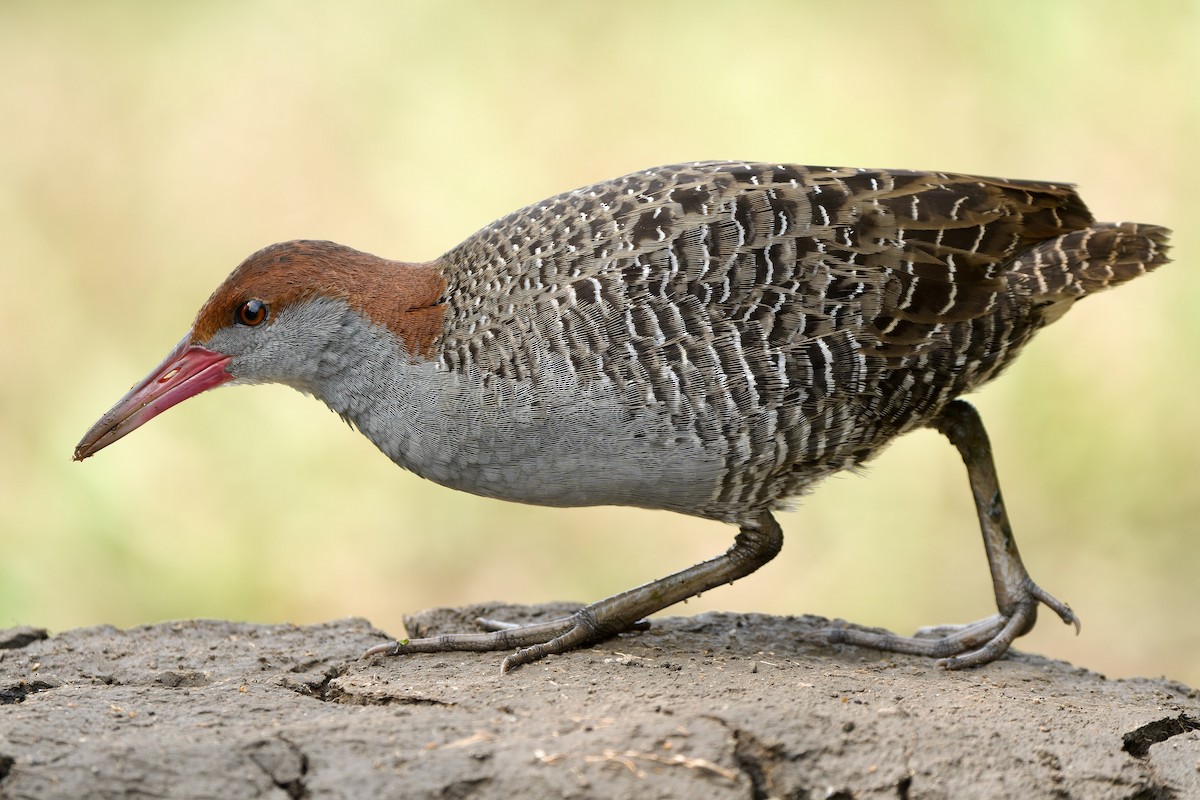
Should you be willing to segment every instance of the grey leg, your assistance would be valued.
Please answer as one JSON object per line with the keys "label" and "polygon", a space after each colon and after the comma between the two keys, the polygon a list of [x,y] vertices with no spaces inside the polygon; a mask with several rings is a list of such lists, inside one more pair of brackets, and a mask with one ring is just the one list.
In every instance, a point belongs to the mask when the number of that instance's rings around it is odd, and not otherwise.
{"label": "grey leg", "polygon": [[597,643],[636,626],[645,617],[683,600],[748,575],[773,558],[782,547],[782,531],[773,517],[765,511],[751,522],[742,525],[733,545],[721,555],[671,575],[586,606],[571,616],[548,622],[525,625],[514,625],[488,620],[479,621],[490,632],[453,634],[379,645],[368,650],[363,656],[456,651],[491,651],[519,648],[503,660],[502,673],[550,654],[556,654]]}
{"label": "grey leg", "polygon": [[847,643],[871,648],[939,658],[938,665],[951,670],[984,664],[1003,656],[1015,639],[1031,630],[1035,623],[1039,604],[1046,604],[1066,623],[1079,628],[1079,620],[1069,606],[1048,594],[1033,581],[1022,563],[1005,508],[987,435],[978,412],[964,400],[953,400],[930,424],[956,446],[964,461],[978,514],[999,614],[964,626],[944,626],[922,630],[912,638],[841,628],[831,629],[823,633],[829,642]]}

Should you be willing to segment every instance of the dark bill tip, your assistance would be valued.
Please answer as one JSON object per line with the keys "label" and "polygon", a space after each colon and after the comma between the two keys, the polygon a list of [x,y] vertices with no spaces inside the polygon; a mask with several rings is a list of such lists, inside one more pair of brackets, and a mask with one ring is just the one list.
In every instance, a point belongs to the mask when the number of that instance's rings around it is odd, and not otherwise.
{"label": "dark bill tip", "polygon": [[82,461],[133,431],[167,409],[197,394],[231,380],[232,376],[226,371],[230,357],[192,343],[189,333],[172,351],[154,371],[133,388],[90,428],[74,450],[73,460]]}

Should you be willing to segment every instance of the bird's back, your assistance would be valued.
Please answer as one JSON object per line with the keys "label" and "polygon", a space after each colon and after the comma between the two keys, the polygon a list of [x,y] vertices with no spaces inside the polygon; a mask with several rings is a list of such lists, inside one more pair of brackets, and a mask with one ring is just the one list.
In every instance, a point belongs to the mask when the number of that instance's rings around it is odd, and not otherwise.
{"label": "bird's back", "polygon": [[[900,433],[920,425],[950,400],[996,375],[1041,326],[1059,316],[1076,298],[1164,263],[1166,230],[1148,225],[1096,223],[1071,186],[950,174],[717,162],[656,168],[570,192],[527,207],[487,227],[444,256],[446,318],[435,349],[440,366],[451,373],[522,386],[526,415],[570,414],[579,435],[556,447],[599,452],[612,461],[704,457],[705,468],[695,470],[708,501],[679,510],[670,496],[686,478],[687,463],[679,465],[682,478],[632,493],[630,502],[738,522],[752,509],[777,505],[827,474],[860,463]],[[583,406],[601,396],[622,410],[625,419],[602,413],[592,425],[585,410],[563,408],[575,396]]]}

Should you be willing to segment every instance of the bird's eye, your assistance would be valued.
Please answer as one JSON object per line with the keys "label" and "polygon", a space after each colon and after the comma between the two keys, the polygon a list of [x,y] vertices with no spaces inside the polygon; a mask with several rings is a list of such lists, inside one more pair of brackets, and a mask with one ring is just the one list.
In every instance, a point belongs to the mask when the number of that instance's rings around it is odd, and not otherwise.
{"label": "bird's eye", "polygon": [[251,299],[241,304],[236,310],[234,315],[236,324],[245,326],[254,327],[263,323],[268,317],[268,307],[263,301],[256,299]]}

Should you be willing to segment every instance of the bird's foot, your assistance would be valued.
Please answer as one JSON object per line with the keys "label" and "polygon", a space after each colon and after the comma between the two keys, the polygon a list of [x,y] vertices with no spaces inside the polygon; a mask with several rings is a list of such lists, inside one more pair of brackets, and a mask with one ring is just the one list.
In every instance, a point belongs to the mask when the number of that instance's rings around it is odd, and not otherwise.
{"label": "bird's foot", "polygon": [[675,573],[591,604],[566,617],[545,622],[520,625],[489,619],[475,621],[488,632],[453,634],[389,643],[371,648],[363,656],[460,651],[493,651],[517,648],[502,661],[502,673],[545,656],[592,645],[629,630],[645,630],[649,625],[644,618],[673,604],[749,574],[773,557],[782,546],[782,530],[769,512],[763,512],[742,524],[732,546],[724,553]]}
{"label": "bird's foot", "polygon": [[983,665],[1002,657],[1016,638],[1028,632],[1036,622],[1038,605],[1044,604],[1053,610],[1066,624],[1074,625],[1078,634],[1081,622],[1071,608],[1030,581],[1025,586],[1025,591],[1010,613],[996,615],[963,625],[950,625],[922,628],[912,637],[841,627],[823,629],[817,634],[818,638],[829,644],[841,643],[874,649],[937,658],[937,666],[952,670]]}
{"label": "bird's foot", "polygon": [[503,660],[501,667],[502,673],[544,657],[595,644],[626,630],[645,630],[649,628],[649,621],[640,620],[617,627],[597,622],[593,607],[586,607],[569,616],[540,623],[520,624],[478,617],[475,622],[486,632],[447,634],[433,637],[396,641],[375,646],[366,651],[363,656],[469,651],[478,652],[517,649]]}

